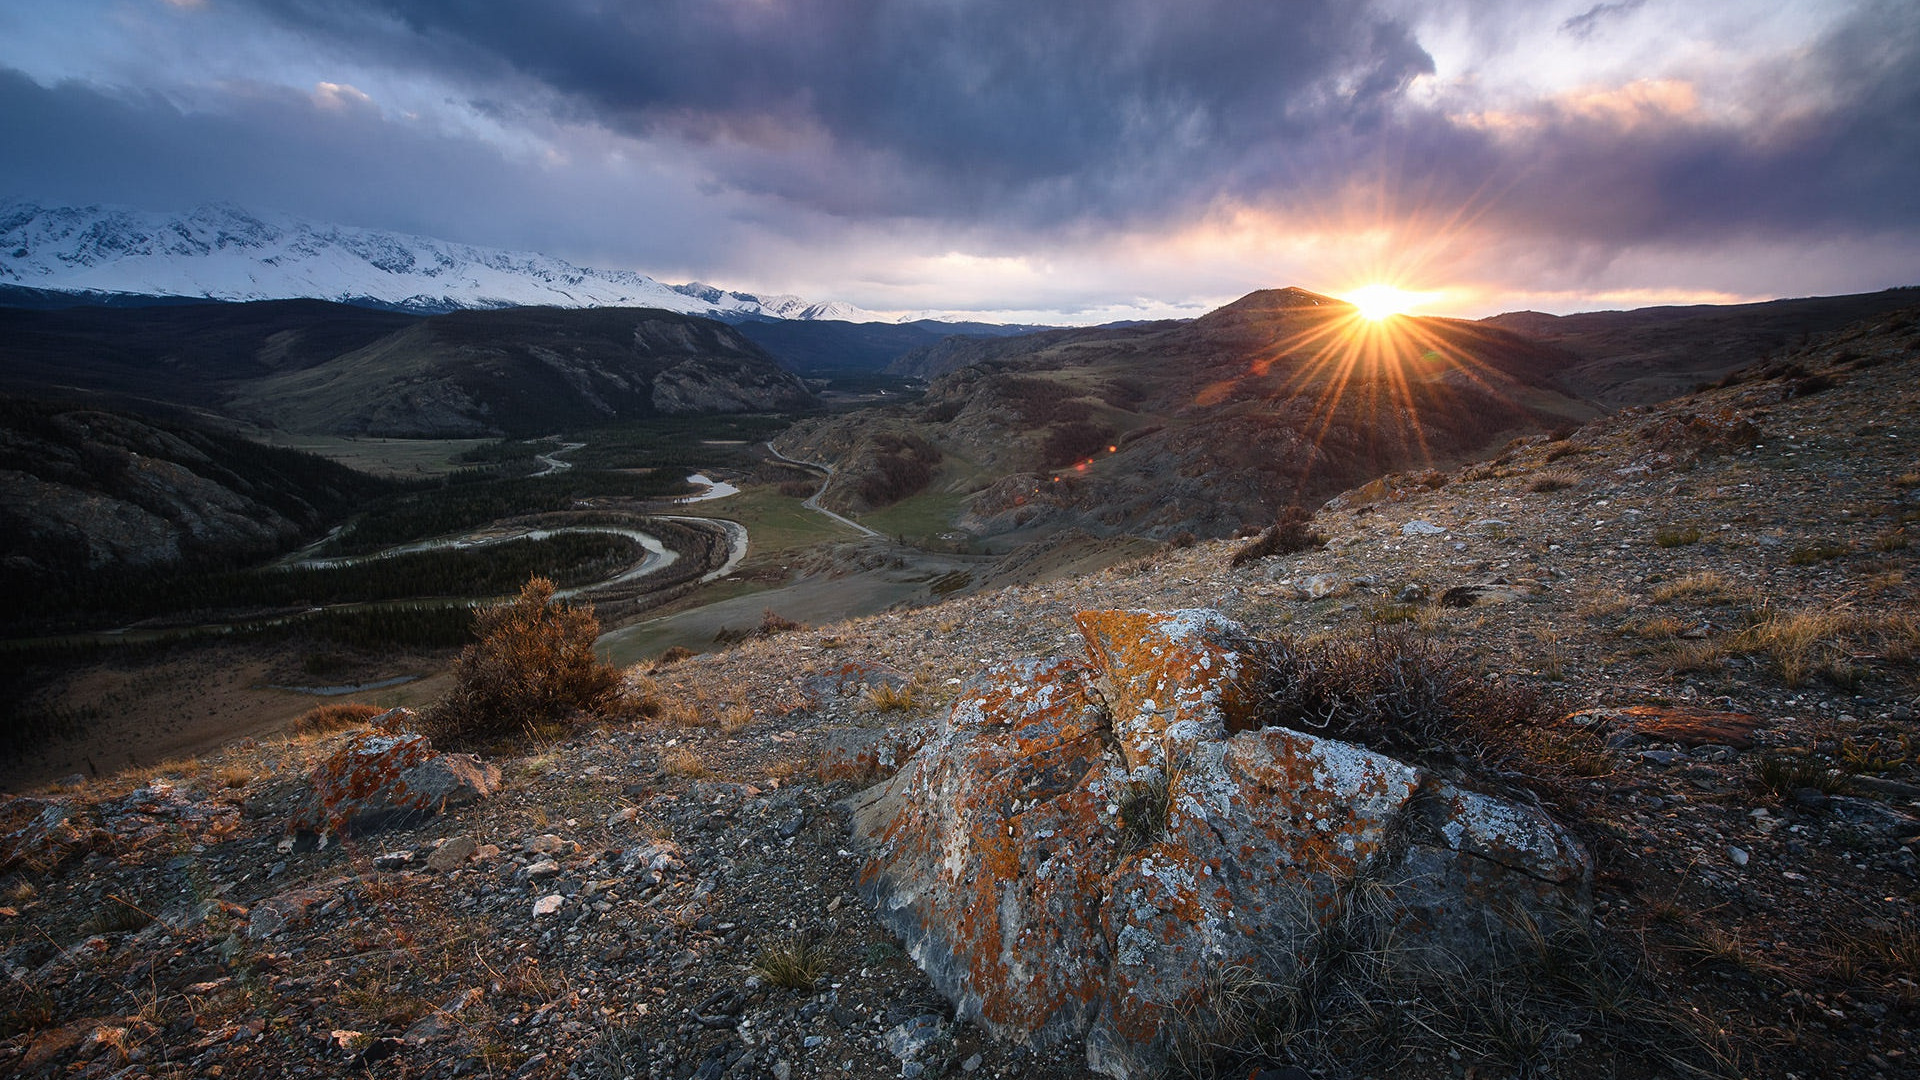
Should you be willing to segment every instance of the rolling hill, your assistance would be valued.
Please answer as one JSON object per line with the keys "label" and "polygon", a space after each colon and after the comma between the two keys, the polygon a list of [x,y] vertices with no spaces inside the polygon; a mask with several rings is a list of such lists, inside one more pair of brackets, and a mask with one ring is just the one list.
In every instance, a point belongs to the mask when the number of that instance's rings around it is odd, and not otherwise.
{"label": "rolling hill", "polygon": [[1075,527],[1097,537],[1125,534],[1218,536],[1270,520],[1288,504],[1310,501],[1387,471],[1440,464],[1506,435],[1591,417],[1598,411],[1556,381],[1573,356],[1497,327],[1445,319],[1361,320],[1351,305],[1299,289],[1259,291],[1192,322],[1056,331],[990,341],[952,342],[936,350],[973,359],[936,377],[922,403],[803,422],[776,444],[784,454],[837,466],[824,502],[853,512],[871,512],[912,498],[965,534],[1003,546]]}
{"label": "rolling hill", "polygon": [[442,436],[541,434],[569,426],[665,414],[805,410],[815,404],[806,387],[740,333],[718,322],[662,310],[519,308],[422,316],[312,300],[126,308],[97,306],[42,310],[0,308],[0,389],[27,395],[75,397],[142,412],[235,420],[306,433]]}

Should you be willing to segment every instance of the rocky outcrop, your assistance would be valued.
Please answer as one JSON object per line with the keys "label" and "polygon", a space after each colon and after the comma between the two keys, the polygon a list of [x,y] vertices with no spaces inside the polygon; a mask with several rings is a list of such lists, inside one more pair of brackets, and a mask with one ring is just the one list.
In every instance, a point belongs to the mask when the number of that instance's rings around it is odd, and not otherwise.
{"label": "rocky outcrop", "polygon": [[959,1014],[1009,1038],[1041,1047],[1084,1035],[1090,1067],[1118,1078],[1155,1075],[1180,1039],[1201,1034],[1209,998],[1229,974],[1292,986],[1312,976],[1325,940],[1364,921],[1406,958],[1442,971],[1471,970],[1518,919],[1549,925],[1588,918],[1590,859],[1573,836],[1532,807],[1462,789],[1419,767],[1355,745],[1258,723],[1257,704],[1266,665],[1263,646],[1215,611],[1101,611],[1077,615],[1088,659],[1023,660],[1002,665],[968,688],[925,746],[896,776],[852,799],[855,838],[865,856],[862,889]]}
{"label": "rocky outcrop", "polygon": [[435,754],[429,740],[423,735],[362,732],[350,736],[344,745],[314,770],[312,797],[290,823],[291,833],[319,833],[322,838],[372,830],[399,821],[425,816],[487,796],[500,787],[501,769],[470,754]]}

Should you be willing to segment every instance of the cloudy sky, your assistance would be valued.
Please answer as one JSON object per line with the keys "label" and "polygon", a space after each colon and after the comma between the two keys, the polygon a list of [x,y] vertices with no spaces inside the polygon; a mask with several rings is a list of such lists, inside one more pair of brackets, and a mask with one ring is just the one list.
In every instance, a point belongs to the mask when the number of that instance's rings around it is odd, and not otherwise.
{"label": "cloudy sky", "polygon": [[1527,307],[1555,311],[1866,291],[1920,282],[1920,9],[1913,0],[473,0],[7,0],[0,8],[0,193],[65,204],[112,203],[170,212],[217,199],[331,221],[553,254],[581,264],[903,311],[938,310],[1065,322],[1196,313],[1259,287],[1295,284],[1334,294],[1380,279],[1430,295],[1427,312],[1474,316]]}

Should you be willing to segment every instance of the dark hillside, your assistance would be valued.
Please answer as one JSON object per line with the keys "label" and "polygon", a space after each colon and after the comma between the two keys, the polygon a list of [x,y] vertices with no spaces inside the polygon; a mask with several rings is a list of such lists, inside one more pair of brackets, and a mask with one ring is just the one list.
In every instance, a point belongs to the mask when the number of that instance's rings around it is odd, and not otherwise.
{"label": "dark hillside", "polygon": [[1500,314],[1478,324],[1504,329],[1562,348],[1577,359],[1562,376],[1570,388],[1612,407],[1652,403],[1715,381],[1733,369],[1807,343],[1810,338],[1914,304],[1920,297],[1920,288],[1907,287],[1868,294],[1775,300],[1756,304],[1659,307],[1557,316],[1530,311]]}
{"label": "dark hillside", "polygon": [[299,451],[268,447],[216,432],[91,408],[0,396],[0,585],[10,596],[111,568],[237,562],[279,550],[309,536],[391,485]]}

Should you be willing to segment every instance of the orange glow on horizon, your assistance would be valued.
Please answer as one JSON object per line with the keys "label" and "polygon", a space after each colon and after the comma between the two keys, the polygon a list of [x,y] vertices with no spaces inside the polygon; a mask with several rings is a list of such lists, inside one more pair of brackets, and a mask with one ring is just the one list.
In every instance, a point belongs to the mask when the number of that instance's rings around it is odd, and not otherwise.
{"label": "orange glow on horizon", "polygon": [[1407,314],[1436,298],[1440,294],[1407,290],[1388,283],[1372,283],[1353,290],[1339,297],[1357,308],[1362,318],[1376,322],[1395,316]]}

